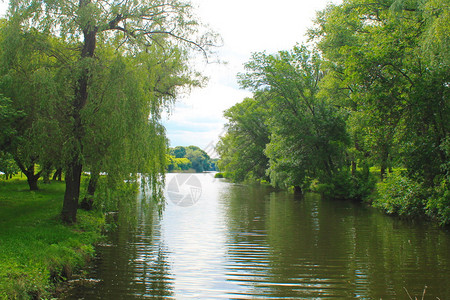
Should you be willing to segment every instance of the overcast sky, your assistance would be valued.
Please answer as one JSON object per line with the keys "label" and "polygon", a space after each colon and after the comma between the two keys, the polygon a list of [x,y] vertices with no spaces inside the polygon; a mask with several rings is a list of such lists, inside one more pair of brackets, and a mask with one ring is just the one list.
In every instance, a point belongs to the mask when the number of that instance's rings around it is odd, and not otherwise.
{"label": "overcast sky", "polygon": [[[197,7],[196,11],[201,21],[217,32],[223,37],[224,45],[218,51],[220,60],[227,62],[226,64],[212,64],[200,63],[199,68],[210,78],[208,85],[201,89],[194,89],[190,94],[180,98],[170,116],[166,117],[164,121],[171,146],[180,146],[196,145],[210,153],[211,147],[216,143],[226,121],[223,117],[223,111],[251,95],[248,91],[239,89],[236,79],[236,73],[244,71],[243,64],[249,60],[251,53],[263,51],[273,53],[279,50],[288,50],[296,44],[306,41],[305,35],[306,31],[312,24],[316,11],[324,9],[329,2],[340,3],[341,0],[230,0],[191,0]],[[0,9],[2,16],[8,1],[0,0]]]}

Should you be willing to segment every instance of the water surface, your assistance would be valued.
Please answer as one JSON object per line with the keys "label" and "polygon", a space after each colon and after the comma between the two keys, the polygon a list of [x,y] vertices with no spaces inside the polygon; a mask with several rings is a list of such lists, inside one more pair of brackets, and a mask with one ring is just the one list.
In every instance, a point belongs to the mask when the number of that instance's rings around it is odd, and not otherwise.
{"label": "water surface", "polygon": [[[178,194],[189,193],[190,187],[195,189],[189,206],[174,205],[170,196],[162,214],[139,209],[136,218],[120,218],[120,226],[97,250],[98,255],[89,271],[90,280],[72,290],[67,299],[143,299],[147,298],[174,299],[323,299],[329,298],[344,299],[409,299],[407,293],[420,299],[426,285],[426,299],[450,299],[450,232],[425,223],[404,221],[388,217],[365,205],[344,201],[322,200],[318,195],[309,194],[302,198],[265,187],[232,184],[207,174],[193,174],[198,183],[181,185]],[[178,175],[168,173],[167,184]]]}

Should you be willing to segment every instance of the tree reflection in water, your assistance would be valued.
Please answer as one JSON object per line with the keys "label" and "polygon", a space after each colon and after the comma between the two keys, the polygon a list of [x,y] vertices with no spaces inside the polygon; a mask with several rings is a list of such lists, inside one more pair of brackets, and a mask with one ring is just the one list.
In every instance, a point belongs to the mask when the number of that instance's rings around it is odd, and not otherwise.
{"label": "tree reflection in water", "polygon": [[169,201],[160,216],[158,210],[147,205],[129,208],[135,217],[120,215],[117,230],[109,236],[109,245],[98,246],[98,255],[90,276],[100,281],[92,287],[77,288],[68,299],[101,299],[183,298],[210,299],[216,298],[267,299],[337,298],[341,299],[360,298],[407,298],[405,287],[413,297],[421,295],[427,284],[427,298],[450,298],[450,234],[447,229],[436,228],[426,223],[412,222],[388,217],[365,205],[346,201],[323,200],[318,194],[306,194],[302,199],[288,192],[276,191],[267,187],[230,184],[224,180],[214,180],[206,174],[198,174],[202,189],[202,195],[197,204],[187,207],[177,206]]}

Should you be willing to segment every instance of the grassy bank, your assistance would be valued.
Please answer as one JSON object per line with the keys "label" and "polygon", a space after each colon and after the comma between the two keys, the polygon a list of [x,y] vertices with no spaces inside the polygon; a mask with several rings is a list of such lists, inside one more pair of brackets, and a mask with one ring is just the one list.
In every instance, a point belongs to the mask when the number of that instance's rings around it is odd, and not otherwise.
{"label": "grassy bank", "polygon": [[59,219],[59,214],[61,210],[64,191],[64,183],[56,182],[49,184],[40,184],[40,191],[30,192],[25,179],[14,179],[7,181],[0,181],[0,299],[17,299],[46,298],[50,296],[56,282],[70,277],[76,269],[80,268],[94,252],[93,244],[101,237],[101,229],[105,219],[99,213],[79,211],[78,216],[78,224],[71,226],[63,225]]}

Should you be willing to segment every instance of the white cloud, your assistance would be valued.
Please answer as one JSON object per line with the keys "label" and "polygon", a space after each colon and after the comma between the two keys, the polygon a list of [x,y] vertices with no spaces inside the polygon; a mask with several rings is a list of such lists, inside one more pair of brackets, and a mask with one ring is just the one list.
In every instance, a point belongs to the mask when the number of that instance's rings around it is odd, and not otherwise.
{"label": "white cloud", "polygon": [[251,53],[263,51],[270,53],[291,48],[297,43],[305,42],[305,35],[307,28],[311,26],[317,10],[324,9],[328,1],[320,0],[312,1],[274,0],[194,0],[193,2],[197,7],[197,13],[202,21],[221,34],[225,45],[218,51],[221,60],[226,61],[227,65],[209,65],[204,68],[205,74],[211,78],[207,87],[201,90],[195,90],[189,95],[184,98],[182,107],[176,107],[166,124],[168,136],[172,146],[194,144],[200,147],[206,147],[212,141],[216,141],[226,121],[223,117],[223,111],[246,97],[252,96],[249,92],[240,90],[236,78],[237,73],[244,72],[243,64],[250,59]]}
{"label": "white cloud", "polygon": [[168,136],[172,146],[183,145],[181,146],[196,145],[202,148],[206,148],[211,142],[216,143],[218,136],[221,132],[226,121],[223,116],[223,112],[234,104],[251,95],[249,92],[238,89],[235,83],[226,77],[217,76],[212,78],[207,88],[200,89],[196,89],[187,97],[182,101],[182,105],[176,105],[171,114],[165,117],[164,123],[167,129]]}
{"label": "white cloud", "polygon": [[1,18],[5,17],[9,2],[10,1],[0,0],[0,18]]}

